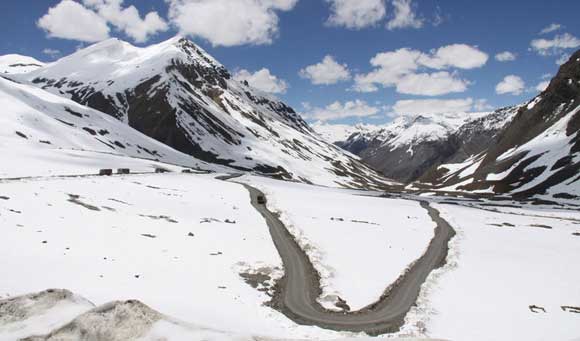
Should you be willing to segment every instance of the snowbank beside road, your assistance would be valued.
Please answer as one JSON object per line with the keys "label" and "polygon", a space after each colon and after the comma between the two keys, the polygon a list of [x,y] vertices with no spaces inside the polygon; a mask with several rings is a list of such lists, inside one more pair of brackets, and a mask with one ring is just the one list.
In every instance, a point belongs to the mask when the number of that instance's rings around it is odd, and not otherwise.
{"label": "snowbank beside road", "polygon": [[240,181],[247,181],[264,192],[268,198],[268,206],[271,210],[280,212],[281,219],[307,254],[320,275],[323,294],[320,301],[325,307],[336,310],[339,297],[347,303],[353,312],[377,301],[387,287],[391,284],[405,271],[407,267],[424,253],[434,235],[435,224],[418,202],[396,199],[389,199],[365,196],[360,192],[276,181],[263,178],[247,177]]}

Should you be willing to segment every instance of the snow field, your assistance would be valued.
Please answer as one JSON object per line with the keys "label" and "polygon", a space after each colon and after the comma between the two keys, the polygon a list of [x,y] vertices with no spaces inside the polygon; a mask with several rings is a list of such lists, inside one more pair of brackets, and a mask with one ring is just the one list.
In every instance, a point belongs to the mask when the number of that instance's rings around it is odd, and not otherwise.
{"label": "snow field", "polygon": [[281,262],[262,217],[251,207],[248,193],[241,185],[215,180],[209,175],[164,174],[93,178],[3,182],[0,188],[0,229],[2,234],[0,252],[0,293],[12,296],[41,291],[47,288],[66,288],[97,304],[118,300],[137,299],[163,313],[185,321],[192,321],[212,329],[259,335],[302,338],[335,335],[317,328],[297,326],[279,313],[262,305],[270,297],[245,283],[238,273],[241,268],[281,267]]}
{"label": "snow field", "polygon": [[[428,336],[447,338],[453,340],[489,341],[502,340],[569,340],[580,335],[580,322],[578,314],[564,311],[563,306],[580,306],[580,274],[575,263],[580,255],[580,237],[573,235],[580,227],[577,222],[555,218],[544,218],[492,212],[472,208],[440,204],[435,207],[440,210],[442,215],[458,232],[458,243],[452,243],[457,249],[451,251],[448,261],[454,264],[454,268],[438,276],[437,281],[431,284],[429,303],[431,316],[427,316],[426,328]],[[546,311],[532,312],[532,306],[542,307]],[[530,213],[522,210],[518,213]]]}
{"label": "snow field", "polygon": [[314,266],[320,274],[323,294],[319,302],[327,308],[334,309],[338,297],[346,301],[352,310],[358,310],[377,301],[387,287],[401,275],[407,267],[424,253],[434,235],[435,225],[428,216],[427,211],[421,208],[418,202],[412,201],[364,196],[364,192],[335,189],[283,182],[254,177],[247,177],[242,179],[262,190],[267,196],[270,210],[280,212],[282,220],[308,255]]}

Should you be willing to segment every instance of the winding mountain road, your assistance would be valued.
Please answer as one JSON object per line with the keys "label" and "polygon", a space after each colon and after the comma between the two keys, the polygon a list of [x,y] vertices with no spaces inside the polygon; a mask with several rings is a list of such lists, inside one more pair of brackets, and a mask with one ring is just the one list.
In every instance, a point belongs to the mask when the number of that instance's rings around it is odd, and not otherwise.
{"label": "winding mountain road", "polygon": [[[387,288],[381,298],[376,302],[359,311],[353,312],[335,312],[324,309],[317,301],[321,293],[319,275],[306,255],[275,213],[269,211],[265,204],[258,204],[258,196],[266,196],[261,191],[247,184],[240,183],[249,191],[252,205],[266,220],[271,236],[283,262],[285,275],[277,284],[276,294],[271,303],[274,307],[299,324],[319,326],[323,328],[343,331],[364,332],[373,335],[396,332],[400,329],[409,310],[415,303],[420,292],[421,286],[432,271],[444,265],[448,250],[448,242],[455,235],[455,231],[446,221],[441,218],[439,212],[423,200],[420,205],[427,210],[430,217],[436,223],[435,236],[431,241],[425,254],[412,264],[408,269],[397,281]],[[217,177],[222,180],[229,180],[238,176],[237,175]]]}

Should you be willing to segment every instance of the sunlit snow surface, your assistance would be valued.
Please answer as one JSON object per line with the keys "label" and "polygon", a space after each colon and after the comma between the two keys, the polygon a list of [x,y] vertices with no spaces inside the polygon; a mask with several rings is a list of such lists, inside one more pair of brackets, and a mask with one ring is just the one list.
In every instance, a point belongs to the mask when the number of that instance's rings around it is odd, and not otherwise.
{"label": "sunlit snow surface", "polygon": [[271,211],[279,212],[282,220],[308,255],[321,277],[323,292],[320,302],[329,309],[338,309],[334,304],[338,296],[349,305],[352,311],[358,310],[377,301],[389,284],[394,282],[407,268],[425,252],[434,234],[435,225],[417,201],[381,198],[362,191],[350,191],[282,182],[253,177],[244,179],[265,192],[269,198],[268,205]]}
{"label": "sunlit snow surface", "polygon": [[[580,233],[580,214],[574,211],[548,209],[544,211],[533,208],[498,208],[499,213],[451,205],[435,205],[458,232],[450,258],[451,269],[439,276],[427,299],[432,314],[426,325],[429,336],[442,336],[454,340],[572,340],[580,335],[580,314],[563,310],[565,306],[580,307],[580,275],[576,261],[580,255],[580,236],[573,233]],[[532,312],[530,306],[542,307],[546,311]]]}
{"label": "sunlit snow surface", "polygon": [[[143,340],[246,340],[256,336],[278,339],[335,339],[353,336],[297,324],[263,304],[271,297],[245,283],[239,272],[266,269],[274,280],[282,275],[281,262],[263,219],[250,204],[248,192],[239,184],[215,180],[216,174],[151,174],[108,177],[55,178],[54,175],[95,174],[101,168],[125,167],[150,173],[158,166],[179,172],[182,168],[173,164],[204,168],[213,167],[160,144],[102,114],[32,88],[0,79],[0,105],[6,109],[0,117],[0,151],[4,157],[0,167],[0,300],[54,288],[68,288],[75,296],[46,309],[35,306],[29,318],[7,323],[0,318],[0,340],[10,340],[33,333],[46,333],[93,307],[117,300],[137,299],[172,319],[161,319],[144,333]],[[447,265],[430,277],[400,336],[432,337],[454,340],[519,340],[574,339],[580,335],[580,315],[563,310],[562,306],[580,306],[580,279],[575,260],[580,258],[580,217],[577,211],[533,207],[498,208],[501,212],[439,204],[435,206],[459,233],[452,241]],[[280,211],[290,230],[304,246],[323,276],[324,295],[339,295],[355,309],[370,303],[415,259],[423,253],[433,233],[433,224],[415,201],[364,196],[378,193],[333,189],[250,177],[237,180],[250,182],[268,193],[270,209]],[[546,312],[531,312],[532,305],[544,308]],[[332,301],[321,299],[329,307]]]}

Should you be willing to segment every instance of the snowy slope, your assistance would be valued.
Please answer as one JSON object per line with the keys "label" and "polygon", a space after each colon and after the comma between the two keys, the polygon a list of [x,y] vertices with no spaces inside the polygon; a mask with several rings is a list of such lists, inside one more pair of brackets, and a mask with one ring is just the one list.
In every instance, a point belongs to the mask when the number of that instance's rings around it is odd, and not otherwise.
{"label": "snowy slope", "polygon": [[222,65],[189,40],[177,37],[156,45],[141,48],[113,39],[96,44],[19,78],[56,94],[69,97],[75,101],[106,113],[126,123],[145,134],[178,150],[206,161],[245,170],[274,174],[281,178],[334,186],[372,186],[382,181],[377,174],[337,147],[326,142],[311,129],[293,109],[271,96],[254,89],[245,82],[236,82]]}
{"label": "snowy slope", "polygon": [[6,55],[0,56],[0,73],[5,75],[10,74],[17,74],[26,73],[37,69],[45,65],[44,63],[37,60],[33,58],[28,56],[24,56],[16,54],[10,54]]}
{"label": "snowy slope", "polygon": [[[511,209],[512,214],[451,205],[437,205],[443,216],[454,226],[458,233],[448,260],[453,266],[439,276],[436,282],[430,286],[428,298],[418,307],[431,313],[424,325],[429,337],[444,337],[451,340],[489,341],[512,340],[540,341],[547,340],[575,340],[580,334],[579,314],[563,307],[569,306],[580,307],[580,273],[576,269],[575,261],[580,255],[577,233],[580,229],[578,212],[549,209],[552,218],[541,218],[537,208],[523,208]],[[559,219],[569,215],[576,220]]]}
{"label": "snowy slope", "polygon": [[[240,274],[256,271],[275,279],[282,275],[280,259],[261,215],[250,205],[249,194],[241,185],[214,180],[213,175],[162,174],[83,178],[6,181],[0,185],[0,225],[2,231],[0,253],[0,292],[14,296],[54,288],[66,288],[97,304],[120,300],[137,299],[179,320],[190,321],[217,330],[302,339],[317,336],[338,338],[338,334],[295,324],[279,313],[264,305],[270,298],[266,292],[255,289],[244,281]],[[271,280],[263,284],[271,285]]]}
{"label": "snowy slope", "polygon": [[[425,252],[434,234],[435,225],[418,202],[367,196],[363,196],[366,192],[351,192],[340,189],[321,188],[309,185],[286,183],[265,178],[249,177],[243,179],[267,194],[270,211],[279,212],[281,219],[307,254],[321,277],[322,295],[318,301],[326,308],[336,310],[340,299],[348,304],[351,311],[359,310],[377,301],[388,286],[392,283],[415,261]],[[311,209],[316,202],[316,210]]]}
{"label": "snowy slope", "polygon": [[520,107],[515,118],[505,129],[497,141],[478,157],[462,165],[453,164],[440,166],[436,173],[424,180],[439,189],[448,190],[460,190],[497,193],[507,193],[521,196],[544,195],[551,199],[580,199],[580,50],[561,68],[546,90],[525,105]]}
{"label": "snowy slope", "polygon": [[363,124],[361,123],[353,125],[343,124],[333,124],[319,121],[312,124],[311,127],[321,136],[327,141],[335,144],[340,143],[345,141],[352,135],[356,133],[361,133],[373,131],[380,129],[380,126],[368,124]]}
{"label": "snowy slope", "polygon": [[188,155],[179,152],[148,137],[102,113],[29,85],[19,84],[0,77],[0,106],[4,109],[0,119],[0,150],[7,161],[0,166],[0,177],[20,177],[25,176],[85,174],[98,172],[99,168],[118,168],[127,167],[136,170],[149,170],[162,165],[157,161],[191,167],[216,168]]}

